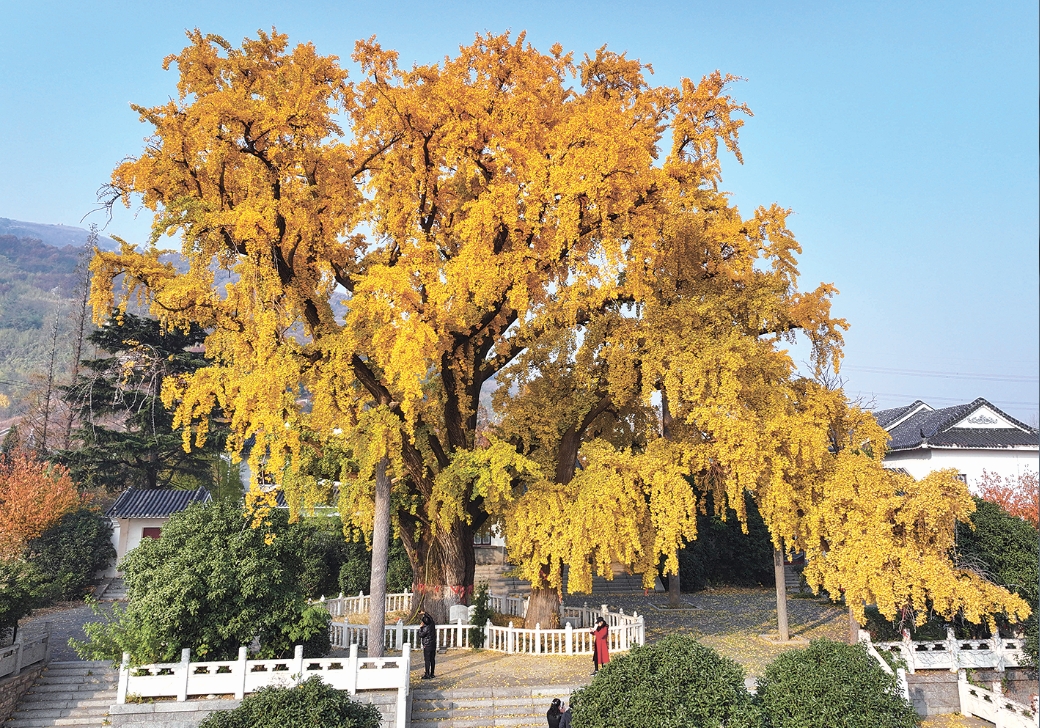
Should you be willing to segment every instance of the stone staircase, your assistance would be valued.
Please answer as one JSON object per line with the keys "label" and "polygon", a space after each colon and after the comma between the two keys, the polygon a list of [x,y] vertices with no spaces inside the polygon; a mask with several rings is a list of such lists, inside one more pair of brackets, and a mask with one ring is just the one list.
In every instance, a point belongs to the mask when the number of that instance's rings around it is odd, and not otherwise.
{"label": "stone staircase", "polygon": [[85,728],[99,728],[108,724],[107,715],[110,706],[116,702],[118,674],[108,661],[74,661],[62,662],[52,661],[19,702],[13,715],[2,724],[2,728],[39,728],[55,726],[81,726]]}
{"label": "stone staircase", "polygon": [[99,591],[97,598],[101,601],[125,601],[127,598],[126,586],[122,578],[117,577],[107,581]]}
{"label": "stone staircase", "polygon": [[414,690],[412,698],[411,728],[484,728],[504,726],[519,728],[543,728],[546,724],[546,713],[553,697],[557,697],[569,702],[569,694],[579,686],[546,686],[548,687],[479,688],[448,690]]}
{"label": "stone staircase", "polygon": [[[519,579],[506,575],[512,567],[507,564],[484,563],[475,565],[475,585],[487,581],[491,592],[497,595],[507,594],[525,596],[530,593],[531,585],[529,581]],[[599,576],[593,576],[592,595],[616,593],[643,593],[642,575],[625,573],[620,567],[615,567],[612,581]],[[567,575],[565,570],[563,585],[566,594]]]}

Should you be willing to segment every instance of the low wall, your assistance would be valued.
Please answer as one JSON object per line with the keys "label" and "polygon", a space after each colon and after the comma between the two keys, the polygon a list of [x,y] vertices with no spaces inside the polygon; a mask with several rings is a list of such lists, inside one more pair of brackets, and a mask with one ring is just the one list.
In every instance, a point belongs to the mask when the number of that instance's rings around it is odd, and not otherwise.
{"label": "low wall", "polygon": [[960,712],[960,703],[957,674],[948,670],[920,670],[906,675],[911,701],[916,712],[923,717]]}
{"label": "low wall", "polygon": [[[160,725],[164,728],[196,728],[213,712],[223,710],[232,710],[240,705],[242,701],[230,699],[215,699],[178,702],[169,701],[148,703],[132,703],[112,705],[109,710],[109,724],[113,728],[155,728]],[[381,718],[380,728],[394,728],[396,717],[396,691],[365,691],[357,694],[351,698],[357,702],[373,704],[380,710]]]}
{"label": "low wall", "polygon": [[0,679],[0,723],[6,721],[14,711],[19,700],[29,689],[44,668],[43,663],[32,667],[24,669],[18,675]]}
{"label": "low wall", "polygon": [[[914,673],[906,675],[911,701],[918,714],[922,716],[932,716],[947,713],[960,713],[961,708],[958,687],[958,674],[947,670],[919,670]],[[1025,705],[1030,705],[1032,697],[1037,691],[1036,672],[1027,668],[1010,668],[1002,672],[994,670],[974,670],[973,682],[991,688],[993,681],[1004,684],[1003,692],[1005,696]]]}

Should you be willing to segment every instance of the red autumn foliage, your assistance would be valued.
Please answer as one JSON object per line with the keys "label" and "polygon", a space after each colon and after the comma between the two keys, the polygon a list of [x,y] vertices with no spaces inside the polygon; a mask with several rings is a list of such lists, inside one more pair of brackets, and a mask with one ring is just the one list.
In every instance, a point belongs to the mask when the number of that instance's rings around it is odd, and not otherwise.
{"label": "red autumn foliage", "polygon": [[19,450],[9,455],[0,455],[0,559],[17,557],[23,550],[27,541],[39,536],[65,514],[81,504],[82,499],[67,470],[62,466],[38,460],[29,451]]}
{"label": "red autumn foliage", "polygon": [[1040,526],[1040,483],[1037,472],[1026,470],[1022,475],[1004,477],[984,470],[977,484],[982,498],[999,506],[1011,515],[1021,518],[1036,527]]}

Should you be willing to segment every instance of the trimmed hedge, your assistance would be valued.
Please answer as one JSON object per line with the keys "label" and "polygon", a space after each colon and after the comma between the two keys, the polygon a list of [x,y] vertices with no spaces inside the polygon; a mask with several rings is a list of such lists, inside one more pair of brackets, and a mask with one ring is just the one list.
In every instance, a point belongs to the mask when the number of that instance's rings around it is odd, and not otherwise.
{"label": "trimmed hedge", "polygon": [[271,687],[262,689],[246,697],[238,708],[230,711],[217,711],[200,724],[199,728],[378,728],[380,723],[380,712],[373,706],[352,701],[347,693],[328,686],[315,676],[292,688]]}
{"label": "trimmed hedge", "polygon": [[761,714],[744,684],[744,672],[741,666],[685,635],[671,635],[654,644],[635,648],[626,654],[613,657],[588,686],[578,691],[572,699],[574,725],[583,728],[684,728],[691,726],[702,728],[760,728]]}
{"label": "trimmed hedge", "polygon": [[913,728],[918,725],[918,717],[910,704],[898,694],[895,675],[887,675],[862,644],[850,645],[820,638],[812,642],[808,648],[783,653],[769,664],[759,685],[758,694],[769,728]]}

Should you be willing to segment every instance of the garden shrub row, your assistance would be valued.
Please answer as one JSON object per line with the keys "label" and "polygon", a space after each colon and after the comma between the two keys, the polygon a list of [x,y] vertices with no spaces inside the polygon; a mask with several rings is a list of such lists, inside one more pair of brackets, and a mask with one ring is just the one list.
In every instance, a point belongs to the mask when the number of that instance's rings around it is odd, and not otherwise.
{"label": "garden shrub row", "polygon": [[861,644],[852,646],[828,640],[814,640],[807,648],[784,653],[767,666],[756,696],[745,688],[743,667],[686,635],[671,635],[654,644],[640,647],[610,660],[590,685],[576,692],[572,699],[573,723],[576,728],[753,728],[911,728],[919,723],[912,706],[898,694],[895,677],[885,673]]}

